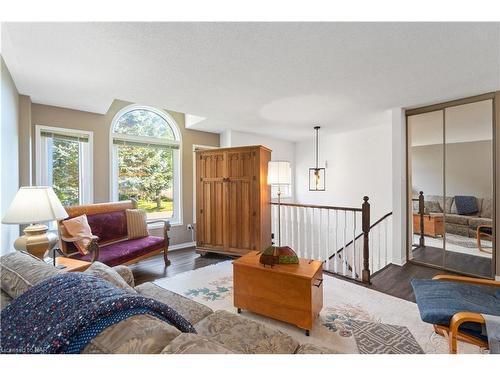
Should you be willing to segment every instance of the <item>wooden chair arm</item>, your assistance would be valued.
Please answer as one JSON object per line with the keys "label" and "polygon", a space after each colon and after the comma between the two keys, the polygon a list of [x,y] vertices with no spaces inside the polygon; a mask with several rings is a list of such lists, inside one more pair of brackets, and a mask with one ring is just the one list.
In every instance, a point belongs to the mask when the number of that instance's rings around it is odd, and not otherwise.
{"label": "wooden chair arm", "polygon": [[170,221],[169,221],[165,219],[157,219],[153,220],[147,221],[147,224],[158,223],[163,223],[163,233],[165,240],[167,244],[166,246],[168,247],[168,241],[169,237],[168,236],[168,232],[171,228],[171,226]]}
{"label": "wooden chair arm", "polygon": [[[60,236],[62,237],[60,238],[66,242],[73,242],[81,240],[86,238],[91,239],[91,240],[87,247],[88,252],[92,255],[91,262],[97,261],[99,257],[99,246],[98,242],[99,238],[98,236],[93,235],[91,236],[69,237]],[[76,252],[71,254],[66,255],[72,257],[70,256],[77,254],[80,252]]]}
{"label": "wooden chair arm", "polygon": [[494,287],[500,287],[500,281],[485,279],[476,278],[463,276],[451,275],[437,275],[432,278],[435,280],[459,282],[471,284],[487,286]]}
{"label": "wooden chair arm", "polygon": [[471,312],[467,312],[459,312],[454,314],[450,322],[449,331],[449,346],[450,354],[457,354],[457,340],[459,336],[459,329],[462,324],[468,322],[483,324],[486,323],[482,315],[478,313]]}
{"label": "wooden chair arm", "polygon": [[158,223],[162,223],[164,224],[164,228],[166,228],[166,230],[170,230],[171,226],[170,221],[165,219],[157,219],[153,220],[149,220],[148,219],[147,224]]}

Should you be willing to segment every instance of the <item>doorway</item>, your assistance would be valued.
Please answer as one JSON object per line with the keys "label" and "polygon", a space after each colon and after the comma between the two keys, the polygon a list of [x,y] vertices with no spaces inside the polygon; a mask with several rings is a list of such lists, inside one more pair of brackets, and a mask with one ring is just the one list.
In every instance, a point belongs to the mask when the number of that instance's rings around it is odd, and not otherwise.
{"label": "doorway", "polygon": [[494,136],[495,121],[494,116],[494,95],[486,95],[406,111],[407,137],[407,163],[408,243],[407,254],[410,261],[464,274],[490,278],[494,275],[495,257],[495,204],[494,183],[495,179],[494,156],[495,141]]}

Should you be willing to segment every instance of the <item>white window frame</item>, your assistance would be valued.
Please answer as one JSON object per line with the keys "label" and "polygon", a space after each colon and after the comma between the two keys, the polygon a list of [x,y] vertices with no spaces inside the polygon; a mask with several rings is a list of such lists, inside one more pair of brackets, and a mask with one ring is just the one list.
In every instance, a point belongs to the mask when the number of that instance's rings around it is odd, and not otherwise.
{"label": "white window frame", "polygon": [[196,225],[196,188],[197,184],[196,175],[196,161],[197,163],[195,151],[200,150],[206,150],[217,149],[221,147],[198,144],[193,144],[192,146],[193,158],[193,212],[192,223]]}
{"label": "white window frame", "polygon": [[[166,112],[153,107],[133,104],[125,107],[118,111],[111,121],[109,143],[110,167],[110,193],[111,200],[118,201],[118,169],[117,148],[112,141],[115,139],[126,141],[133,141],[154,144],[176,146],[179,148],[173,151],[173,182],[172,186],[173,192],[173,216],[170,218],[164,217],[170,221],[171,226],[183,226],[182,182],[182,137],[179,126],[172,116]],[[173,131],[175,140],[170,140],[152,137],[134,136],[126,134],[114,133],[114,126],[123,115],[134,110],[145,110],[153,112],[163,118],[169,125]],[[148,228],[153,229],[162,226],[161,222],[148,225]]]}
{"label": "white window frame", "polygon": [[88,147],[82,147],[82,144],[79,145],[79,204],[92,204],[94,199],[93,192],[93,132],[89,131],[41,125],[35,125],[35,153],[36,157],[35,162],[35,180],[37,186],[47,185],[52,187],[51,180],[52,171],[49,167],[49,161],[50,154],[46,152],[52,140],[41,136],[43,131],[56,133],[65,136],[84,137],[88,139]]}

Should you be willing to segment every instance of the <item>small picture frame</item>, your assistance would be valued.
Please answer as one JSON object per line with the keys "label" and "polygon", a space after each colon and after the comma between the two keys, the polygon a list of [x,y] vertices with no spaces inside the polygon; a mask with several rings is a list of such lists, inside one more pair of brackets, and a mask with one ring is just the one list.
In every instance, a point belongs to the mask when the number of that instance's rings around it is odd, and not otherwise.
{"label": "small picture frame", "polygon": [[325,168],[309,168],[309,191],[324,191],[326,190],[325,179]]}

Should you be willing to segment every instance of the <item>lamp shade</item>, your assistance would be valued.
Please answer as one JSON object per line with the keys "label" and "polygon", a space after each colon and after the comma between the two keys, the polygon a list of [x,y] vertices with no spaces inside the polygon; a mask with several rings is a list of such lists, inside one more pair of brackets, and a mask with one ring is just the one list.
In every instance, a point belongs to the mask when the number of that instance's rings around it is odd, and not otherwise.
{"label": "lamp shade", "polygon": [[30,224],[63,219],[69,216],[51,187],[41,186],[33,187],[21,187],[15,196],[5,215],[1,221],[5,224]]}
{"label": "lamp shade", "polygon": [[270,161],[268,164],[268,184],[273,185],[291,185],[291,169],[289,161]]}

